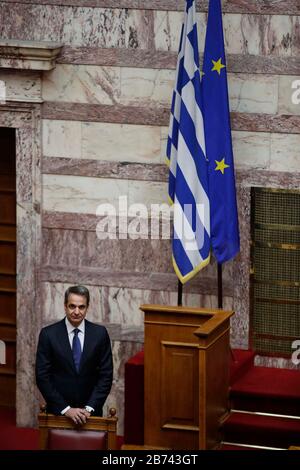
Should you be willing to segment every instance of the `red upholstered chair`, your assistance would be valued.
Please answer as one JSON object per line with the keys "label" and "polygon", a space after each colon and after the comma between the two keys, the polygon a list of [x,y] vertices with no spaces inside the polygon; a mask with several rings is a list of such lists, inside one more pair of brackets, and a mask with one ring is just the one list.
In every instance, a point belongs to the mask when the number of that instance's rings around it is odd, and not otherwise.
{"label": "red upholstered chair", "polygon": [[135,444],[144,445],[144,351],[142,350],[129,359],[125,364],[125,393],[124,440],[125,444]]}
{"label": "red upholstered chair", "polygon": [[85,424],[80,426],[73,424],[71,420],[64,416],[58,416],[44,412],[40,412],[38,416],[38,420],[40,435],[40,449],[46,450],[113,450],[117,449],[116,434],[117,420],[115,408],[110,408],[110,417],[95,417],[91,416]]}

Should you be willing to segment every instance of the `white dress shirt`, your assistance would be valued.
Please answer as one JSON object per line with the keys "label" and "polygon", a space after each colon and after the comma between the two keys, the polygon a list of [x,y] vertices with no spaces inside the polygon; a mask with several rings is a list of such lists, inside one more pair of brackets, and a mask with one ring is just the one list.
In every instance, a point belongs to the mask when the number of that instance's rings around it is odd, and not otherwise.
{"label": "white dress shirt", "polygon": [[74,335],[74,330],[77,328],[79,330],[78,335],[78,337],[80,341],[81,347],[81,351],[83,351],[84,342],[85,332],[85,320],[82,321],[78,327],[74,327],[69,321],[66,317],[65,321],[67,329],[69,341],[70,343],[71,349],[72,351],[72,346]]}
{"label": "white dress shirt", "polygon": [[[78,335],[79,340],[80,340],[81,347],[81,351],[83,351],[84,342],[85,336],[85,320],[82,321],[79,326],[75,328],[69,321],[66,317],[65,321],[67,329],[71,350],[72,350],[72,346],[74,335],[74,330],[77,328],[79,330]],[[69,406],[67,407],[60,412],[63,416],[71,407]],[[93,408],[89,406],[85,406],[86,410],[91,413],[91,412],[95,410]]]}

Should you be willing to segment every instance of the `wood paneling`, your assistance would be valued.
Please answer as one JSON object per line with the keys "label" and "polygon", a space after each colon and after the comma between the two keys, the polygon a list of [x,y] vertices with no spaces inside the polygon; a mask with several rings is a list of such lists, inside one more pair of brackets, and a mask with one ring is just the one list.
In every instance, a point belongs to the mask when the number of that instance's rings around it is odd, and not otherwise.
{"label": "wood paneling", "polygon": [[16,325],[16,297],[15,290],[9,291],[8,290],[1,287],[0,292],[0,303],[1,307],[0,312],[0,324]]}
{"label": "wood paneling", "polygon": [[[161,344],[161,365],[162,375],[161,391],[162,415],[161,424],[162,428],[187,429],[193,427],[197,429],[198,424],[199,402],[197,392],[199,379],[198,348],[188,345],[181,345],[163,342]],[[170,387],[170,384],[179,384],[184,383],[184,387]]]}
{"label": "wood paneling", "polygon": [[0,225],[0,239],[3,241],[12,242],[16,242],[16,228],[13,226]]}
{"label": "wood paneling", "polygon": [[1,292],[3,290],[11,292],[16,292],[16,277],[14,276],[8,276],[0,273],[0,283],[1,289],[0,287]]}
{"label": "wood paneling", "polygon": [[16,219],[16,199],[15,192],[11,192],[1,191],[0,189],[0,218],[1,224],[14,224]]}
{"label": "wood paneling", "polygon": [[16,247],[15,243],[9,243],[5,241],[0,241],[0,269],[1,273],[6,274],[15,274],[16,272]]}
{"label": "wood paneling", "polygon": [[0,316],[0,339],[4,342],[5,348],[5,363],[0,365],[0,406],[15,406],[16,388],[16,188],[15,140],[15,130],[11,128],[0,128],[0,145],[1,149],[0,164],[0,303],[1,307]]}
{"label": "wood paneling", "polygon": [[161,447],[172,449],[214,449],[220,442],[219,430],[221,421],[227,411],[227,402],[229,383],[229,320],[233,312],[183,307],[173,307],[158,305],[142,305],[141,309],[145,314],[145,389],[144,393],[145,405],[145,446]]}

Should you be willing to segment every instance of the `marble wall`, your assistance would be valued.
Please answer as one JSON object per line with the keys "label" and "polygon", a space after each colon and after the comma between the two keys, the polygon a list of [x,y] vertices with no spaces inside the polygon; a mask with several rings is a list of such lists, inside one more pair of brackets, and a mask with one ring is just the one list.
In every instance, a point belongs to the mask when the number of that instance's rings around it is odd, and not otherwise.
{"label": "marble wall", "polygon": [[[99,218],[96,214],[97,206],[105,202],[118,206],[119,196],[126,196],[128,203],[161,204],[167,201],[167,173],[164,163],[170,103],[175,72],[176,58],[184,2],[175,0],[121,0],[117,3],[111,0],[76,1],[56,0],[37,2],[30,0],[19,3],[9,0],[0,2],[1,38],[62,42],[64,47],[55,70],[43,73],[42,79],[25,74],[11,77],[10,96],[14,99],[21,99],[25,92],[31,101],[42,99],[42,237],[41,264],[38,276],[44,306],[39,323],[47,324],[62,317],[63,290],[70,284],[83,283],[90,287],[92,295],[90,319],[106,324],[112,338],[115,367],[114,387],[107,403],[117,407],[120,418],[119,433],[123,431],[124,362],[143,345],[143,319],[138,306],[142,303],[176,304],[177,281],[171,266],[169,240],[143,238],[136,240],[130,238],[99,240],[95,232]],[[299,187],[300,179],[300,106],[291,101],[293,81],[300,77],[300,6],[293,0],[259,1],[223,0],[224,21],[234,152],[236,168],[242,249],[236,259],[224,266],[224,307],[236,310],[232,322],[232,346],[247,348],[249,331],[249,246],[250,186]],[[216,267],[213,262],[185,288],[184,304],[217,307]],[[203,50],[207,1],[197,1],[200,50]]]}

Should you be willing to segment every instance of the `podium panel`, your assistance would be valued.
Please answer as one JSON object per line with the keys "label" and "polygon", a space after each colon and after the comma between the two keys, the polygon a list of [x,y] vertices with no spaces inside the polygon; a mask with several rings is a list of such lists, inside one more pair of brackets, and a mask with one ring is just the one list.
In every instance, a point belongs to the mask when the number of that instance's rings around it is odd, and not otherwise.
{"label": "podium panel", "polygon": [[145,445],[173,449],[211,449],[216,447],[220,440],[219,429],[221,421],[227,411],[227,399],[228,395],[230,351],[229,346],[229,320],[233,312],[226,312],[222,310],[215,310],[155,305],[142,305],[141,310],[145,312],[144,381],[145,389],[144,393],[145,413],[144,425]]}
{"label": "podium panel", "polygon": [[[194,427],[197,431],[198,415],[199,411],[198,404],[198,398],[196,392],[197,388],[196,385],[199,381],[198,370],[198,350],[194,347],[163,341],[161,345],[161,355],[162,359],[161,368],[161,402],[162,406],[161,425],[162,429],[171,429],[175,426],[180,428],[180,426],[189,427]],[[179,386],[181,382],[185,383],[184,387]],[[185,396],[189,396],[191,399],[187,401]],[[178,384],[178,386],[170,386],[170,384]]]}

